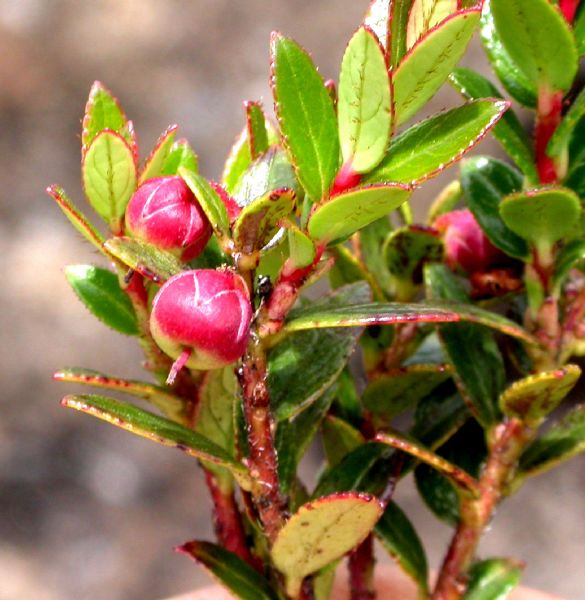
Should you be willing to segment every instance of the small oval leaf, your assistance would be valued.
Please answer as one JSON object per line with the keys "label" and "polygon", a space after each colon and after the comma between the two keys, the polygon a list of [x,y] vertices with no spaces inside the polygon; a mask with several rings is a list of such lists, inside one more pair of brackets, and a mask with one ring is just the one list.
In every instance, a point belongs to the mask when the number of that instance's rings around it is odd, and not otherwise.
{"label": "small oval leaf", "polygon": [[457,10],[458,6],[458,0],[414,0],[409,15],[407,29],[407,49],[411,49],[419,39],[431,29]]}
{"label": "small oval leaf", "polygon": [[108,89],[100,81],[95,81],[92,86],[86,106],[83,120],[81,142],[82,140],[82,154],[85,153],[96,136],[105,129],[108,129],[120,133],[124,130],[127,124],[127,119],[118,101]]}
{"label": "small oval leaf", "polygon": [[383,512],[379,501],[372,496],[356,492],[347,492],[319,498],[302,506],[287,522],[278,534],[271,551],[271,555],[276,568],[285,576],[287,593],[292,597],[298,596],[304,578],[342,556],[363,541],[374,527]]}
{"label": "small oval leaf", "polygon": [[161,167],[161,176],[173,175],[177,175],[180,167],[196,172],[198,171],[198,160],[197,156],[185,138],[174,142]]}
{"label": "small oval leaf", "polygon": [[313,239],[327,243],[335,243],[343,240],[362,228],[372,223],[407,201],[411,193],[411,188],[407,185],[396,183],[374,184],[345,192],[331,198],[323,204],[316,205],[309,220],[308,227],[309,234]]}
{"label": "small oval leaf", "polygon": [[265,115],[259,102],[246,101],[244,105],[246,112],[246,121],[247,137],[250,153],[250,157],[254,160],[268,149],[269,144],[267,132]]}
{"label": "small oval leaf", "polygon": [[463,596],[462,600],[506,600],[514,588],[519,584],[523,568],[522,564],[508,559],[489,559],[474,564],[469,571],[469,581],[467,590]]}
{"label": "small oval leaf", "polygon": [[89,265],[72,265],[65,268],[65,274],[68,281],[79,298],[90,311],[94,315],[105,324],[115,330],[126,335],[138,335],[138,326],[135,312],[129,299],[120,287],[118,277],[113,273],[105,269]]}
{"label": "small oval leaf", "polygon": [[153,150],[146,160],[138,181],[139,185],[148,179],[162,175],[164,165],[170,153],[176,137],[178,126],[173,125],[163,132],[157,141]]}
{"label": "small oval leaf", "polygon": [[344,162],[351,164],[352,170],[358,173],[364,173],[375,167],[383,157],[390,137],[391,127],[391,94],[390,79],[383,50],[372,32],[361,26],[350,40],[342,61],[338,93],[338,114],[341,149]]}

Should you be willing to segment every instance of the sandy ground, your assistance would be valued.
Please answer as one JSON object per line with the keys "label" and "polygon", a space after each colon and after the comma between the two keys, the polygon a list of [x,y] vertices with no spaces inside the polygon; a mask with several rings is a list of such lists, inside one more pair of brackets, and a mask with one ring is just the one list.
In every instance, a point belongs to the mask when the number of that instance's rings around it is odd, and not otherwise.
{"label": "sandy ground", "polygon": [[[218,177],[226,150],[242,125],[241,100],[262,98],[271,105],[267,84],[269,32],[279,28],[310,48],[325,77],[335,77],[345,43],[357,24],[367,2],[348,0],[231,1],[227,0],[103,0],[89,3],[72,0],[0,0],[0,268],[4,282],[0,302],[0,600],[95,600],[152,600],[206,584],[208,578],[187,560],[172,553],[173,546],[191,538],[211,536],[207,496],[197,467],[190,459],[58,407],[65,388],[51,382],[50,372],[64,365],[88,366],[118,375],[139,375],[139,353],[132,342],[112,333],[93,320],[69,290],[61,271],[63,264],[97,261],[98,257],[84,246],[43,191],[47,184],[59,181],[79,204],[83,203],[79,178],[79,127],[86,95],[93,79],[101,79],[117,93],[136,126],[145,154],[165,126],[176,122],[199,153],[204,174]],[[585,533],[585,459],[580,459],[530,484],[500,510],[493,530],[486,536],[483,552],[520,557],[528,562],[525,582],[573,600],[585,599],[585,580],[582,569]],[[448,533],[420,504],[409,482],[399,490],[398,500],[424,533],[432,564],[436,564]],[[459,101],[448,89],[433,101],[434,111]],[[430,186],[418,195],[418,207],[433,197]],[[483,61],[480,50],[467,61]],[[493,152],[494,145],[486,141],[482,151]]]}

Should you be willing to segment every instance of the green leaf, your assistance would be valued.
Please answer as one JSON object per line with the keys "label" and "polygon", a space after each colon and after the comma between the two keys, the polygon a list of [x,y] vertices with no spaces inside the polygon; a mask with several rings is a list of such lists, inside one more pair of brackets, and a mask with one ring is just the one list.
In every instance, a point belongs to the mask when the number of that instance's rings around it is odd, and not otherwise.
{"label": "green leaf", "polygon": [[521,478],[534,475],[548,471],[559,464],[585,451],[585,405],[578,405],[529,446],[521,456],[519,466],[519,474]]}
{"label": "green leaf", "polygon": [[106,87],[100,81],[95,81],[92,85],[87,103],[85,109],[82,127],[82,153],[85,153],[97,135],[103,130],[107,129],[121,134],[127,124],[127,119],[118,101]]}
{"label": "green leaf", "polygon": [[239,206],[244,207],[256,199],[262,197],[271,192],[279,189],[286,188],[293,190],[302,198],[302,191],[297,182],[293,168],[285,152],[278,146],[272,146],[270,149],[253,161],[242,175],[236,188],[234,197]]}
{"label": "green leaf", "polygon": [[140,240],[123,236],[109,239],[105,242],[104,246],[109,253],[133,270],[156,283],[161,283],[183,271],[183,264],[172,254]]}
{"label": "green leaf", "polygon": [[477,481],[464,470],[435,453],[429,450],[422,445],[396,432],[390,433],[380,433],[376,435],[375,441],[386,444],[396,449],[406,453],[418,460],[427,464],[445,476],[463,492],[470,494],[475,497],[479,497],[479,485]]}
{"label": "green leaf", "polygon": [[184,180],[195,196],[206,215],[214,231],[219,238],[225,237],[229,229],[229,220],[226,207],[218,194],[204,177],[195,172],[183,167],[179,167],[179,174]]}
{"label": "green leaf", "polygon": [[569,144],[579,122],[585,115],[585,90],[581,90],[579,94],[571,104],[569,109],[556,129],[548,144],[546,151],[548,156],[553,157],[562,157],[568,150]]}
{"label": "green leaf", "polygon": [[[365,266],[372,276],[372,279],[385,293],[390,294],[392,290],[392,282],[388,271],[382,245],[392,230],[392,226],[388,217],[384,216],[359,231],[359,240],[361,251],[362,260]],[[382,300],[383,298],[375,294],[374,298]]]}
{"label": "green leaf", "polygon": [[[494,127],[492,133],[495,139],[499,141],[502,147],[516,163],[531,182],[538,183],[539,178],[535,163],[533,145],[515,112],[510,107]],[[501,93],[491,82],[480,74],[468,68],[456,68],[451,74],[449,78],[450,83],[468,100],[473,100],[483,98],[502,98]]]}
{"label": "green leaf", "polygon": [[428,395],[438,386],[450,377],[450,370],[441,365],[414,365],[409,367],[402,367],[388,370],[384,375],[370,381],[363,393],[362,401],[365,408],[371,412],[377,419],[389,424],[394,417],[415,406],[420,400]]}
{"label": "green leaf", "polygon": [[93,370],[76,368],[66,368],[53,373],[53,379],[58,381],[81,384],[119,392],[143,399],[155,406],[167,417],[178,422],[186,422],[184,401],[167,388],[140,381],[117,378]]}
{"label": "green leaf", "polygon": [[581,7],[574,23],[573,31],[574,33],[577,49],[580,56],[585,55],[585,11]]}
{"label": "green leaf", "polygon": [[72,265],[65,268],[65,274],[69,283],[79,298],[92,314],[109,327],[126,335],[138,335],[138,326],[135,312],[129,299],[120,287],[118,277],[108,270],[90,265]]}
{"label": "green leaf", "polygon": [[325,471],[313,493],[313,498],[317,498],[337,492],[358,491],[376,494],[381,494],[389,481],[390,477],[395,476],[396,464],[393,459],[397,455],[396,451],[384,444],[372,442],[368,442],[357,447],[348,453],[334,466]]}
{"label": "green leaf", "polygon": [[559,252],[556,259],[554,278],[554,285],[557,292],[568,275],[572,268],[576,267],[581,261],[585,259],[585,240],[577,239],[568,242]]}
{"label": "green leaf", "polygon": [[169,447],[177,448],[189,455],[227,468],[234,476],[245,490],[249,490],[251,483],[247,470],[243,465],[235,460],[222,448],[198,433],[172,421],[123,402],[98,395],[71,395],[65,397],[62,401],[63,406],[83,412],[140,436]]}
{"label": "green leaf", "polygon": [[173,125],[163,132],[157,141],[154,148],[149,156],[146,160],[138,181],[138,185],[151,178],[158,177],[162,175],[163,168],[168,158],[175,141],[178,125]]}
{"label": "green leaf", "polygon": [[95,136],[83,158],[82,169],[83,186],[89,202],[96,212],[109,224],[113,231],[119,232],[126,207],[136,188],[137,178],[137,171],[132,151],[122,136],[110,130],[104,130]]}
{"label": "green leaf", "polygon": [[344,163],[351,164],[352,170],[358,173],[368,172],[383,159],[390,136],[392,115],[390,78],[387,67],[384,52],[374,34],[362,25],[351,39],[343,57],[341,68],[337,103],[339,126],[339,135]]}
{"label": "green leaf", "polygon": [[408,129],[393,140],[384,160],[365,179],[370,182],[396,181],[406,183],[417,183],[437,175],[454,162],[459,160],[478,143],[483,139],[489,130],[493,128],[508,108],[508,102],[489,100],[477,100],[429,118]]}
{"label": "green leaf", "polygon": [[[492,332],[470,323],[456,325],[446,324],[440,327],[439,332],[445,350],[448,355],[454,371],[454,377],[464,397],[473,407],[481,424],[488,425],[497,422],[500,417],[497,400],[505,385],[504,363]],[[425,279],[428,292],[432,299],[446,299],[462,302],[467,301],[466,293],[460,289],[459,283],[445,265],[430,264],[425,267]]]}
{"label": "green leaf", "polygon": [[233,226],[233,238],[238,250],[246,254],[250,254],[263,248],[272,240],[279,230],[281,221],[291,214],[294,208],[295,202],[295,192],[285,188],[272,191],[253,201],[244,207]]}
{"label": "green leaf", "polygon": [[501,410],[506,416],[518,418],[526,422],[532,427],[538,426],[562,401],[570,392],[578,380],[581,374],[581,369],[576,365],[567,365],[562,368],[551,371],[534,374],[514,382],[501,394],[499,401]]}
{"label": "green leaf", "polygon": [[349,492],[320,498],[302,506],[286,523],[278,534],[271,550],[271,554],[274,565],[285,577],[287,594],[292,597],[298,596],[304,578],[342,556],[363,541],[373,528],[382,513],[380,502],[370,495]]}
{"label": "green leaf", "polygon": [[426,597],[428,593],[428,564],[424,549],[415,529],[404,512],[394,502],[390,502],[376,526],[375,531],[383,546],[400,566],[415,582],[419,588],[421,597]]}
{"label": "green leaf", "polygon": [[458,0],[414,0],[409,16],[407,30],[406,34],[407,38],[407,49],[412,48],[421,37],[427,33],[434,27],[450,15],[456,12],[458,7]]}
{"label": "green leaf", "polygon": [[315,258],[316,249],[311,239],[293,223],[288,223],[287,227],[290,257],[291,262],[295,267],[300,268],[307,267],[312,264]]}
{"label": "green leaf", "polygon": [[[323,394],[338,377],[354,349],[361,331],[331,328],[326,330],[301,331],[288,335],[268,352],[268,382],[270,390],[272,408],[278,420],[289,418],[302,411]],[[361,299],[369,299],[370,293],[366,284],[359,283],[339,289],[314,304],[326,312],[331,311],[333,307]],[[302,379],[303,386],[297,384]]]}
{"label": "green leaf", "polygon": [[203,541],[190,541],[176,550],[187,555],[202,565],[224,586],[236,597],[242,600],[278,600],[278,596],[273,590],[269,582],[245,561],[235,554],[218,545]]}
{"label": "green leaf", "polygon": [[103,247],[104,239],[100,232],[93,226],[84,214],[79,211],[69,198],[61,187],[56,185],[51,185],[46,190],[49,195],[53,198],[75,229],[101,253],[108,257]]}
{"label": "green leaf", "polygon": [[501,200],[506,196],[522,189],[523,178],[521,174],[508,165],[493,158],[480,156],[472,158],[461,164],[461,183],[465,196],[466,203],[492,244],[510,256],[526,260],[529,256],[529,248],[525,241],[511,230],[503,221],[499,209]]}
{"label": "green leaf", "polygon": [[250,158],[255,159],[268,149],[269,144],[264,113],[259,102],[246,101],[244,105],[246,112],[246,118],[247,138],[250,151]]}
{"label": "green leaf", "polygon": [[323,446],[325,454],[329,467],[334,467],[349,453],[365,442],[365,438],[360,431],[342,419],[329,414],[322,422],[322,434]]}
{"label": "green leaf", "polygon": [[278,460],[278,470],[282,493],[288,494],[296,478],[298,465],[319,428],[322,420],[329,409],[334,398],[334,390],[330,389],[326,392],[306,410],[293,419],[281,421],[278,425],[276,436],[276,445]]}
{"label": "green leaf", "polygon": [[421,39],[406,55],[393,75],[395,112],[396,124],[400,125],[416,114],[439,89],[462,56],[474,32],[480,16],[480,10],[467,10],[459,12],[445,20]]}
{"label": "green leaf", "polygon": [[481,20],[481,36],[483,45],[492,67],[498,77],[509,94],[522,105],[532,108],[537,106],[537,94],[536,87],[530,79],[523,73],[512,59],[503,44],[495,25],[493,15],[490,9],[490,0],[484,0],[484,8]]}
{"label": "green leaf", "polygon": [[374,222],[398,207],[408,199],[412,191],[410,187],[402,184],[393,183],[375,184],[358,188],[336,195],[324,203],[315,206],[308,223],[308,232],[312,238],[321,242],[334,243],[341,241],[362,228]]}
{"label": "green leaf", "polygon": [[337,172],[339,161],[339,145],[336,116],[332,101],[316,68],[308,54],[294,41],[274,32],[271,43],[272,79],[271,81],[276,112],[284,138],[285,144],[302,185],[313,201],[318,201],[327,196]]}
{"label": "green leaf", "polygon": [[400,301],[409,301],[416,293],[416,287],[422,283],[422,271],[425,263],[430,262],[441,261],[443,254],[443,243],[437,231],[430,228],[425,228],[421,226],[410,226],[395,230],[389,235],[384,245],[383,250],[388,270],[392,278],[396,299]]}
{"label": "green leaf", "polygon": [[[490,0],[490,9],[494,19],[495,27],[503,45],[510,57],[536,87],[544,86],[548,89],[566,91],[572,86],[578,67],[578,58],[574,39],[569,26],[559,11],[547,0],[531,0],[529,7],[524,0]],[[542,35],[543,28],[546,28],[546,35]]]}
{"label": "green leaf", "polygon": [[506,600],[511,592],[520,582],[523,567],[521,563],[516,562],[509,559],[489,559],[474,564],[469,571],[469,581],[467,590],[463,596],[463,600]]}
{"label": "green leaf", "polygon": [[362,423],[363,415],[362,407],[355,379],[350,370],[348,365],[340,375],[336,383],[336,396],[334,402],[334,411],[337,416],[356,427],[360,427]]}
{"label": "green leaf", "polygon": [[[225,368],[206,372],[198,390],[197,403],[193,417],[194,430],[223,449],[231,456],[235,456],[235,434],[234,430],[235,420],[236,404],[239,400],[239,390],[233,367]],[[217,474],[223,485],[231,486],[231,477],[226,478],[226,472],[222,468],[218,468],[213,465],[206,465]]]}
{"label": "green leaf", "polygon": [[503,199],[500,205],[500,214],[505,224],[516,234],[535,245],[543,257],[548,255],[552,246],[558,241],[572,233],[579,221],[581,213],[580,200],[574,192],[566,188],[545,188],[530,190],[509,195]]}
{"label": "green leaf", "polygon": [[536,344],[536,340],[521,326],[499,315],[468,304],[436,301],[431,304],[387,303],[348,304],[344,306],[322,309],[318,306],[306,308],[290,315],[290,319],[285,325],[285,331],[291,332],[323,328],[356,327],[372,325],[393,325],[401,323],[458,323],[467,321],[486,326],[531,344]]}
{"label": "green leaf", "polygon": [[179,169],[182,167],[190,171],[198,172],[198,160],[197,156],[186,140],[182,139],[174,142],[162,165],[160,174],[163,176],[172,175],[178,175]]}

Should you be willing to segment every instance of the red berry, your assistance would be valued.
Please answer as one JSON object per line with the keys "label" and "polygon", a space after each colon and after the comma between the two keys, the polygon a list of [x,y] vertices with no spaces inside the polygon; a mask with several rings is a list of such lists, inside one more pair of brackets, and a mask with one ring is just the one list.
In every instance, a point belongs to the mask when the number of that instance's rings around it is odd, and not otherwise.
{"label": "red berry", "polygon": [[166,176],[146,180],[136,191],[129,202],[126,212],[126,226],[132,235],[165,250],[171,251],[187,262],[201,253],[209,240],[212,232],[209,222],[193,193],[180,176]]}
{"label": "red berry", "polygon": [[477,222],[470,210],[464,209],[446,213],[440,216],[434,221],[433,225],[442,235],[445,246],[445,256],[448,266],[455,271],[461,270],[468,274],[488,269],[501,262],[504,256],[498,249],[493,246]]}
{"label": "red berry", "polygon": [[191,368],[206,370],[219,368],[232,363],[242,356],[246,349],[252,315],[252,310],[248,291],[244,280],[238,275],[230,271],[201,269],[182,272],[168,280],[158,292],[153,301],[150,319],[151,332],[156,342],[164,352],[174,359],[179,359],[186,351],[190,352],[185,364]]}

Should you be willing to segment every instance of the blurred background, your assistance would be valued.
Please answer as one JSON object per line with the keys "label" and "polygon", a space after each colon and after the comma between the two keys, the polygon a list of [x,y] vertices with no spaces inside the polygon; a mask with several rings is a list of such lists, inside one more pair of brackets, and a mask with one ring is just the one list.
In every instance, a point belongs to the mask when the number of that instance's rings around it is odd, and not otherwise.
{"label": "blurred background", "polygon": [[[140,355],[133,342],[109,331],[87,313],[69,288],[62,273],[63,264],[99,262],[99,257],[85,246],[43,190],[49,183],[60,183],[85,211],[79,176],[80,121],[90,84],[98,78],[114,91],[135,124],[144,157],[165,127],[176,122],[197,151],[204,175],[219,178],[225,154],[243,124],[242,99],[263,99],[267,108],[271,106],[268,82],[268,45],[270,30],[279,29],[309,47],[324,76],[334,78],[346,43],[366,8],[367,0],[246,0],[93,0],[0,0],[0,269],[4,281],[0,302],[0,600],[138,600],[154,600],[208,583],[207,575],[185,558],[172,553],[173,546],[193,538],[212,538],[208,497],[198,468],[192,459],[134,437],[88,417],[59,408],[59,398],[74,389],[51,382],[51,373],[61,366],[86,366],[119,376],[139,376]],[[532,482],[502,507],[481,551],[514,556],[528,561],[524,582],[572,600],[585,599],[585,578],[582,571],[585,543],[585,460],[580,458]],[[404,483],[396,497],[422,532],[432,564],[436,567],[449,534],[421,505],[411,482]],[[444,90],[432,101],[433,112],[460,102],[452,90]],[[477,43],[465,63],[485,69],[482,51]],[[416,199],[417,207],[429,201],[440,182],[427,185]],[[481,145],[482,152],[498,152],[489,140]]]}

